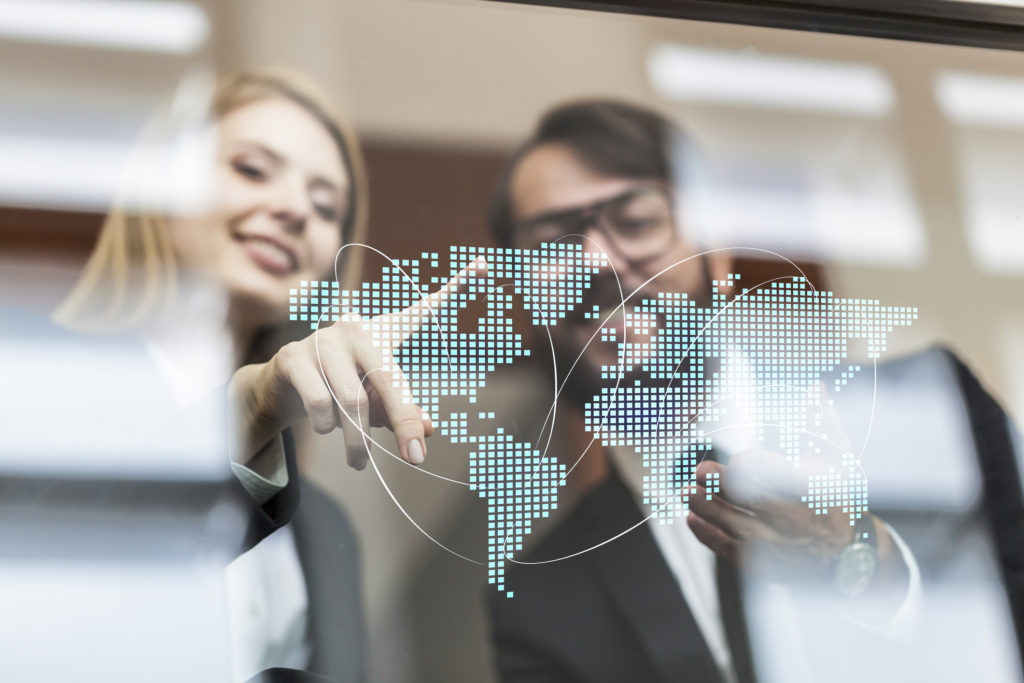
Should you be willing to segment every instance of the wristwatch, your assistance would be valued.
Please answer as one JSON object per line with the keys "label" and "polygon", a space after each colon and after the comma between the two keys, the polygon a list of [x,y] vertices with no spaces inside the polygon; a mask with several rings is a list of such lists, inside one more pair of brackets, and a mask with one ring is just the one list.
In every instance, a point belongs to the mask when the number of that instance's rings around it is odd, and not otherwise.
{"label": "wristwatch", "polygon": [[854,540],[840,552],[832,563],[832,587],[842,595],[851,598],[861,593],[870,586],[878,570],[878,546],[874,524],[870,515],[864,514],[854,523]]}

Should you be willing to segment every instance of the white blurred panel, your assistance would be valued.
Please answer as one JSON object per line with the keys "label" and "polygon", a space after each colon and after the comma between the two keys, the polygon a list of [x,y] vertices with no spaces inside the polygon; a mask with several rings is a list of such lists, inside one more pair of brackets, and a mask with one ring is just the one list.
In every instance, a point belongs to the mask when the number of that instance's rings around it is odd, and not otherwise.
{"label": "white blurred panel", "polygon": [[972,258],[982,270],[1001,275],[1024,275],[1024,195],[1021,191],[1021,179],[1024,175],[1024,129],[1004,130],[964,129],[956,132],[955,140],[960,163],[958,169],[965,197],[965,218],[967,238]]}
{"label": "white blurred panel", "polygon": [[[148,207],[173,205],[185,193],[194,191],[194,185],[181,186],[182,177],[193,177],[202,166],[192,161],[188,173],[181,172],[183,154],[194,156],[194,132],[208,105],[210,74],[206,52],[210,26],[203,10],[192,2],[130,2],[111,0],[10,0],[0,4],[0,144],[5,153],[0,156],[0,205],[96,211],[106,211],[123,189],[125,175],[136,175],[139,168],[161,169],[159,190],[139,199]],[[138,140],[148,122],[150,137],[145,163],[128,166],[137,155]],[[152,123],[161,118],[158,130]]]}
{"label": "white blurred panel", "polygon": [[991,576],[977,577],[949,577],[927,584],[920,607],[906,632],[889,635],[859,626],[839,614],[834,596],[821,586],[797,588],[761,584],[752,593],[747,605],[751,620],[750,629],[758,670],[758,680],[764,683],[816,683],[820,681],[859,683],[866,681],[928,681],[934,683],[978,681],[989,683],[1013,683],[1022,680],[1012,621],[1001,584]]}
{"label": "white blurred panel", "polygon": [[895,98],[891,83],[882,71],[872,66],[833,61],[762,54],[756,49],[733,52],[669,44],[653,47],[648,55],[647,72],[652,85],[659,95],[669,100],[718,103],[749,107],[763,107],[854,114],[872,117],[885,116],[891,113]]}
{"label": "white blurred panel", "polygon": [[36,331],[30,326],[19,334],[0,335],[0,400],[4,413],[4,429],[0,431],[0,472],[4,475],[219,480],[228,475],[226,396],[215,384],[229,376],[226,350],[219,336],[197,331],[183,364],[198,376],[212,379],[212,384],[190,392],[183,386],[183,372],[168,366],[158,345],[147,344],[144,340],[81,337],[41,327]]}
{"label": "white blurred panel", "polygon": [[1024,78],[955,71],[942,71],[937,74],[934,80],[935,96],[944,114],[952,121],[960,125],[1024,128]]}
{"label": "white blurred panel", "polygon": [[191,2],[102,0],[5,0],[0,6],[0,37],[14,40],[148,52],[163,52],[175,54],[189,54],[197,50],[205,41],[209,31],[208,21],[200,8]]}
{"label": "white blurred panel", "polygon": [[891,268],[912,268],[925,260],[927,246],[925,233],[897,157],[881,150],[878,157],[860,160],[876,167],[874,172],[861,178],[851,178],[840,169],[818,174],[812,165],[802,166],[790,158],[780,157],[761,172],[751,173],[750,160],[733,159],[720,166],[717,172],[685,190],[685,224],[695,238],[709,246],[739,246],[769,249],[790,257]]}
{"label": "white blurred panel", "polygon": [[834,400],[855,452],[860,453],[868,481],[870,506],[874,509],[920,510],[962,512],[971,508],[979,498],[981,490],[977,456],[970,425],[958,383],[946,356],[938,348],[906,358],[879,364],[877,372],[877,381],[869,364],[847,385],[834,395]]}
{"label": "white blurred panel", "polygon": [[964,194],[967,237],[975,261],[982,269],[998,274],[1024,274],[1024,195],[1020,190],[1020,179],[1024,174],[1024,78],[956,71],[941,71],[934,78],[935,97],[943,113],[954,127],[953,138],[959,163],[957,169]]}
{"label": "white blurred panel", "polygon": [[0,679],[23,682],[75,681],[104,683],[146,681],[228,681],[230,677],[223,557],[159,562],[135,561],[6,561],[0,568],[0,604],[4,604],[4,619],[0,621]]}
{"label": "white blurred panel", "polygon": [[680,119],[693,132],[701,159],[679,159],[684,230],[702,245],[755,247],[780,252],[789,257],[864,264],[885,268],[910,268],[922,264],[927,256],[927,240],[894,124],[897,103],[894,88],[884,70],[867,63],[833,61],[804,56],[769,55],[752,48],[739,51],[712,50],[665,43],[648,51],[647,76],[655,92],[678,108]]}

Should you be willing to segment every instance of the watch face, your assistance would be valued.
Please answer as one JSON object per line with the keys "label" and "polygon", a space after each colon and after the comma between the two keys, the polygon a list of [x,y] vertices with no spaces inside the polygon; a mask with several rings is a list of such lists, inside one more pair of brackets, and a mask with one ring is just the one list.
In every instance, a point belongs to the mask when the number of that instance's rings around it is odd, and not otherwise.
{"label": "watch face", "polygon": [[877,570],[878,564],[877,549],[866,543],[854,543],[843,550],[838,557],[834,570],[833,585],[839,592],[848,597],[852,597],[864,591],[871,583]]}

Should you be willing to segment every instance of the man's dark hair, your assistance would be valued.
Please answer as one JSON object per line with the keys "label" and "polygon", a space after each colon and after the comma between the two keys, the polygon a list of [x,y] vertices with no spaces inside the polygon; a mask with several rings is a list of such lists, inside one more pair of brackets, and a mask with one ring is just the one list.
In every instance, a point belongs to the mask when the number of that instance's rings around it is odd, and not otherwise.
{"label": "man's dark hair", "polygon": [[678,153],[688,142],[682,130],[665,117],[654,111],[616,100],[599,99],[573,102],[556,107],[542,117],[533,133],[512,156],[502,175],[492,201],[488,217],[488,224],[493,237],[500,246],[511,246],[515,229],[510,185],[512,176],[519,162],[527,153],[544,144],[555,143],[566,145],[594,172],[614,177],[659,180],[671,185],[678,180],[675,171],[679,160]]}

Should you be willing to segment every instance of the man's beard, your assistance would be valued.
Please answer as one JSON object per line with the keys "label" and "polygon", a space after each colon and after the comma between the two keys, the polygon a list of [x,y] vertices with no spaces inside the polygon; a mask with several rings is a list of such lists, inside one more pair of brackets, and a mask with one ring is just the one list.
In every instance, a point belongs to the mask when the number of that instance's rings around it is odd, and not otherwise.
{"label": "man's beard", "polygon": [[[615,277],[610,271],[604,270],[595,277],[588,289],[584,291],[583,299],[559,326],[551,330],[553,355],[546,336],[538,335],[534,353],[548,359],[554,358],[557,380],[561,388],[559,396],[582,408],[605,388],[632,386],[638,379],[643,387],[679,386],[679,375],[689,369],[690,357],[678,358],[678,368],[671,378],[656,379],[643,370],[643,360],[622,358],[619,345],[623,340],[617,337],[615,342],[602,341],[595,321],[583,317],[597,306],[599,311],[607,311],[619,305],[622,298],[630,297],[617,315],[632,311],[644,301],[657,299],[658,290],[651,287],[652,283],[631,296],[629,290],[620,292]],[[711,284],[707,256],[701,255],[699,259],[701,269],[699,290],[695,293],[687,293],[697,306],[708,306],[711,301]],[[659,319],[655,331],[665,329],[666,321]],[[626,341],[634,341],[634,335],[626,326]],[[614,370],[603,377],[602,366]],[[598,322],[603,322],[605,313],[601,313]]]}

